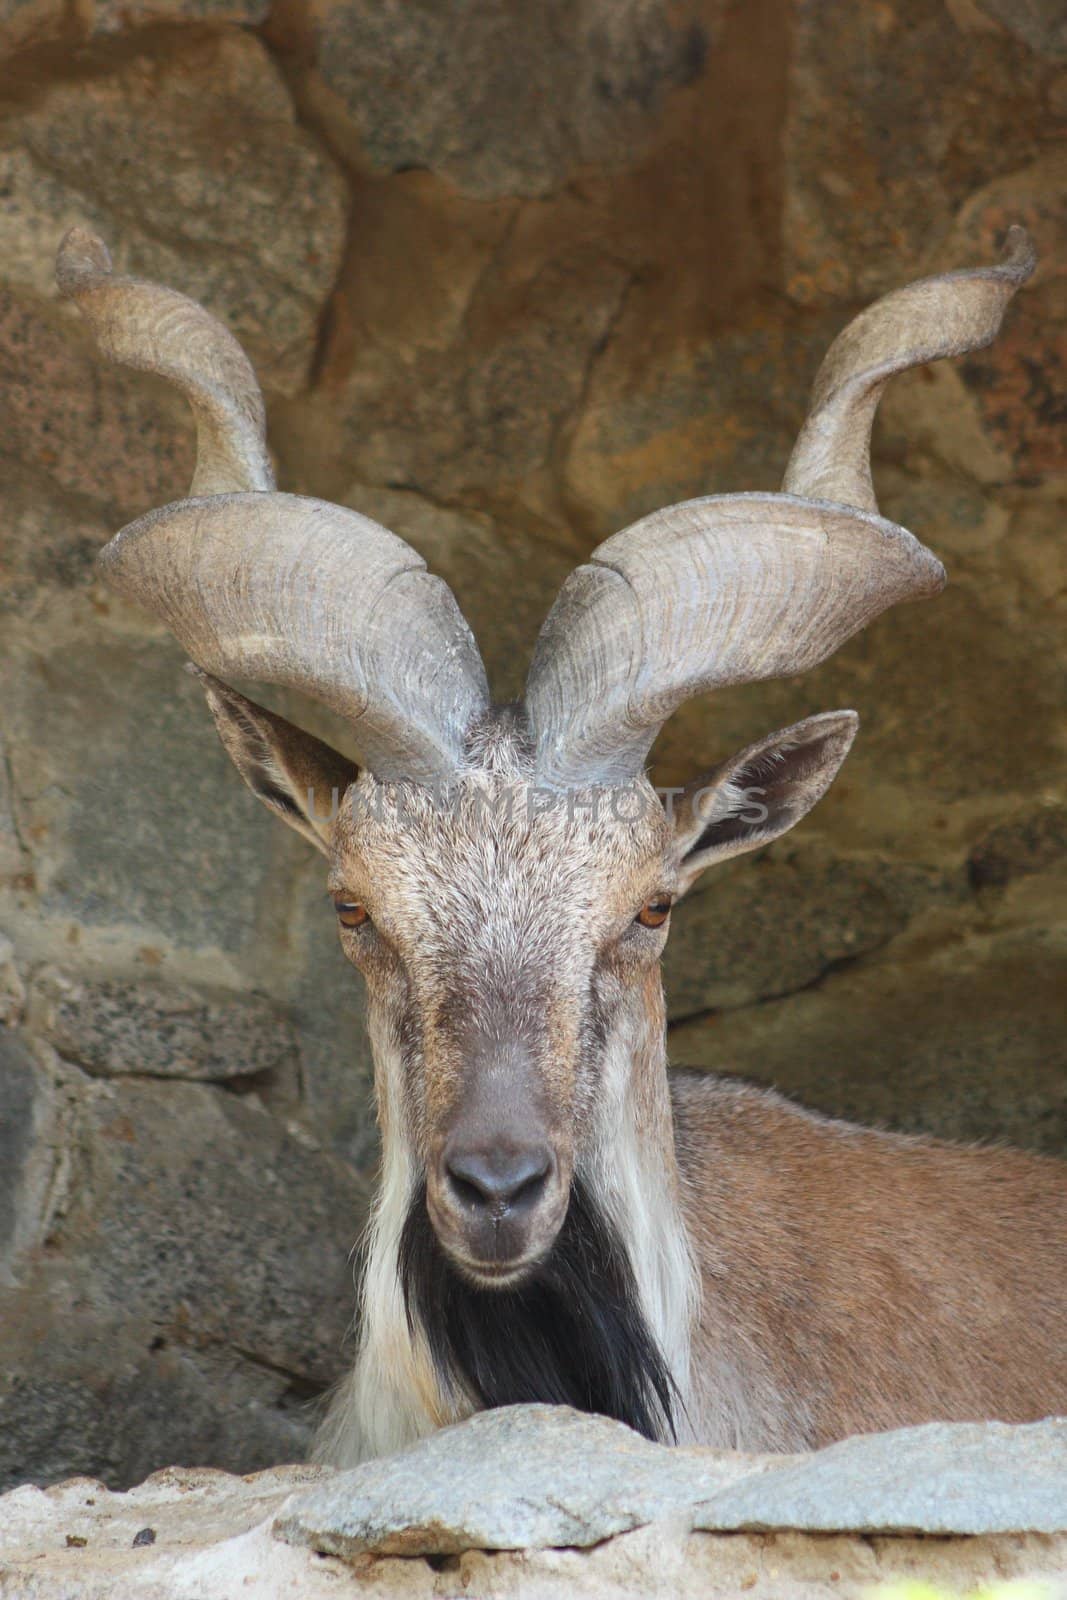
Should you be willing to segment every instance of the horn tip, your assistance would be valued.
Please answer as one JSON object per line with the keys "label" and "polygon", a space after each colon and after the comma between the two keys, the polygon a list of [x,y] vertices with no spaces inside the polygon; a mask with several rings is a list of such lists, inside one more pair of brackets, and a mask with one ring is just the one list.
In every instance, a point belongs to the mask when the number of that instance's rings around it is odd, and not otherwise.
{"label": "horn tip", "polygon": [[1033,273],[1037,264],[1037,252],[1030,234],[1026,228],[1018,224],[1013,224],[1008,228],[1002,252],[1002,264],[1018,286],[1027,281]]}
{"label": "horn tip", "polygon": [[66,296],[112,272],[112,260],[106,245],[102,239],[87,228],[76,225],[68,230],[59,246],[56,262],[56,280],[61,293]]}
{"label": "horn tip", "polygon": [[924,547],[925,560],[924,567],[924,597],[932,598],[938,596],[948,585],[948,574],[944,565],[938,557]]}

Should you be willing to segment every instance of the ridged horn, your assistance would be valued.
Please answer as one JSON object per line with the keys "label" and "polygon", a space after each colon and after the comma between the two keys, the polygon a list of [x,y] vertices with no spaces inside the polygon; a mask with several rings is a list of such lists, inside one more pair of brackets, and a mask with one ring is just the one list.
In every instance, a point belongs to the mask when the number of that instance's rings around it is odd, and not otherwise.
{"label": "ridged horn", "polygon": [[906,369],[989,346],[996,337],[1009,301],[1034,270],[1036,255],[1026,230],[1015,225],[1008,230],[1001,262],[987,267],[957,271],[923,279],[886,295],[850,322],[830,346],[815,379],[808,416],[793,450],[782,485],[784,493],[832,500],[877,513],[870,463],[871,426],[884,388],[890,378]]}
{"label": "ridged horn", "polygon": [[537,747],[538,782],[553,788],[628,783],[641,772],[660,726],[685,700],[718,687],[796,674],[818,665],[884,610],[900,602],[933,596],[945,585],[939,560],[907,531],[879,516],[870,478],[869,441],[874,410],[888,376],[914,365],[984,346],[994,338],[1007,302],[1035,265],[1026,232],[1012,228],[1004,263],[993,268],[942,275],[890,294],[856,318],[837,338],[819,372],[811,413],[792,456],[782,494],[733,494],[698,499],[656,512],[602,543],[567,580],[540,634],[527,685],[526,708]]}
{"label": "ridged horn", "polygon": [[58,252],[55,277],[62,295],[77,305],[103,353],[117,363],[160,374],[180,388],[193,410],[197,432],[197,463],[189,494],[204,495],[244,490],[272,490],[275,481],[265,441],[265,409],[254,371],[232,333],[200,306],[175,290],[114,272],[106,244],[88,230],[75,226],[65,235]]}
{"label": "ridged horn", "polygon": [[399,537],[355,511],[307,498],[275,493],[264,437],[264,406],[251,366],[230,334],[204,310],[169,289],[112,274],[105,245],[77,228],[62,242],[57,271],[61,287],[86,316],[104,352],[124,364],[160,373],[175,382],[191,403],[197,423],[198,455],[192,497],[150,512],[119,532],[100,554],[100,565],[111,586],[161,619],[200,668],[224,680],[237,676],[296,688],[326,704],[351,723],[360,759],[381,779],[437,783],[462,764],[466,728],[488,706],[488,690],[478,649],[447,585],[427,572],[421,557]]}

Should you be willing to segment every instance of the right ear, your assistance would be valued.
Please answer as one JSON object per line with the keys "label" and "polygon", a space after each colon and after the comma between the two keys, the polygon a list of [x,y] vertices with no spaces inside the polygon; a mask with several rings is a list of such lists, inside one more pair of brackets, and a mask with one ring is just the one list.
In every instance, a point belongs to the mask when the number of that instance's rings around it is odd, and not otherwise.
{"label": "right ear", "polygon": [[326,744],[251,701],[191,663],[188,670],[201,682],[222,743],[249,788],[267,807],[328,856],[333,828],[344,792],[358,777],[360,768]]}
{"label": "right ear", "polygon": [[679,865],[678,898],[708,866],[772,842],[798,823],[825,794],[848,753],[859,725],[855,711],[844,710],[817,715],[764,737],[686,787],[674,809],[675,845]]}

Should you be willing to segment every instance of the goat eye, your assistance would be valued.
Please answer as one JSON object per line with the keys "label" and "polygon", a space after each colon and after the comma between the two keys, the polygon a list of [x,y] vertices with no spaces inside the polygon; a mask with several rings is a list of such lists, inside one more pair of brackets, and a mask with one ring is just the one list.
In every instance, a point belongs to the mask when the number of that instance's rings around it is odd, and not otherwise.
{"label": "goat eye", "polygon": [[668,919],[672,905],[670,897],[665,895],[660,895],[653,898],[642,907],[635,919],[637,923],[646,928],[655,929],[661,927]]}
{"label": "goat eye", "polygon": [[339,922],[345,928],[358,928],[370,920],[366,907],[360,903],[341,900],[336,900],[335,907]]}

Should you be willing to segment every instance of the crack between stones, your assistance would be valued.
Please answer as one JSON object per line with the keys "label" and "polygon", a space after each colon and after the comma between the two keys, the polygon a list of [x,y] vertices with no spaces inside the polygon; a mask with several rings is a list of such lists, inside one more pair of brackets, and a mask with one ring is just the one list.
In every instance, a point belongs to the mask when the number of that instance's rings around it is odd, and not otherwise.
{"label": "crack between stones", "polygon": [[829,977],[848,968],[861,965],[871,956],[879,954],[893,941],[888,938],[861,954],[838,957],[830,961],[810,979],[786,990],[733,1005],[712,1006],[679,1015],[672,1015],[667,1026],[668,1039],[675,1028],[692,1023],[767,1007],[806,992],[819,989]]}
{"label": "crack between stones", "polygon": [[320,1384],[309,1378],[240,1345],[228,1342],[222,1347],[230,1350],[254,1368],[285,1380],[288,1386],[288,1392],[294,1400],[309,1403],[319,1399],[327,1390],[329,1384]]}
{"label": "crack between stones", "polygon": [[4,730],[0,726],[0,761],[2,761],[5,786],[10,799],[10,813],[15,841],[23,866],[29,866],[34,859],[23,830],[19,815],[19,799],[16,787],[14,770],[10,753],[10,741]]}
{"label": "crack between stones", "polygon": [[[62,1052],[52,1045],[61,1061],[73,1067],[95,1081],[119,1084],[126,1082],[151,1082],[187,1085],[191,1084],[218,1089],[233,1094],[242,1096],[259,1088],[269,1088],[275,1085],[275,1068],[265,1068],[231,1074],[225,1077],[196,1076],[174,1072],[126,1071],[119,1072],[106,1070],[73,1054]],[[51,1043],[47,1034],[27,1028],[26,1035]]]}
{"label": "crack between stones", "polygon": [[569,488],[568,466],[576,434],[585,414],[597,369],[611,347],[624,316],[639,276],[639,270],[626,263],[626,276],[603,333],[591,346],[585,362],[577,396],[567,415],[557,424],[547,463],[556,485],[561,516],[568,525],[579,528],[591,538],[597,538],[598,530],[593,527],[590,511]]}

